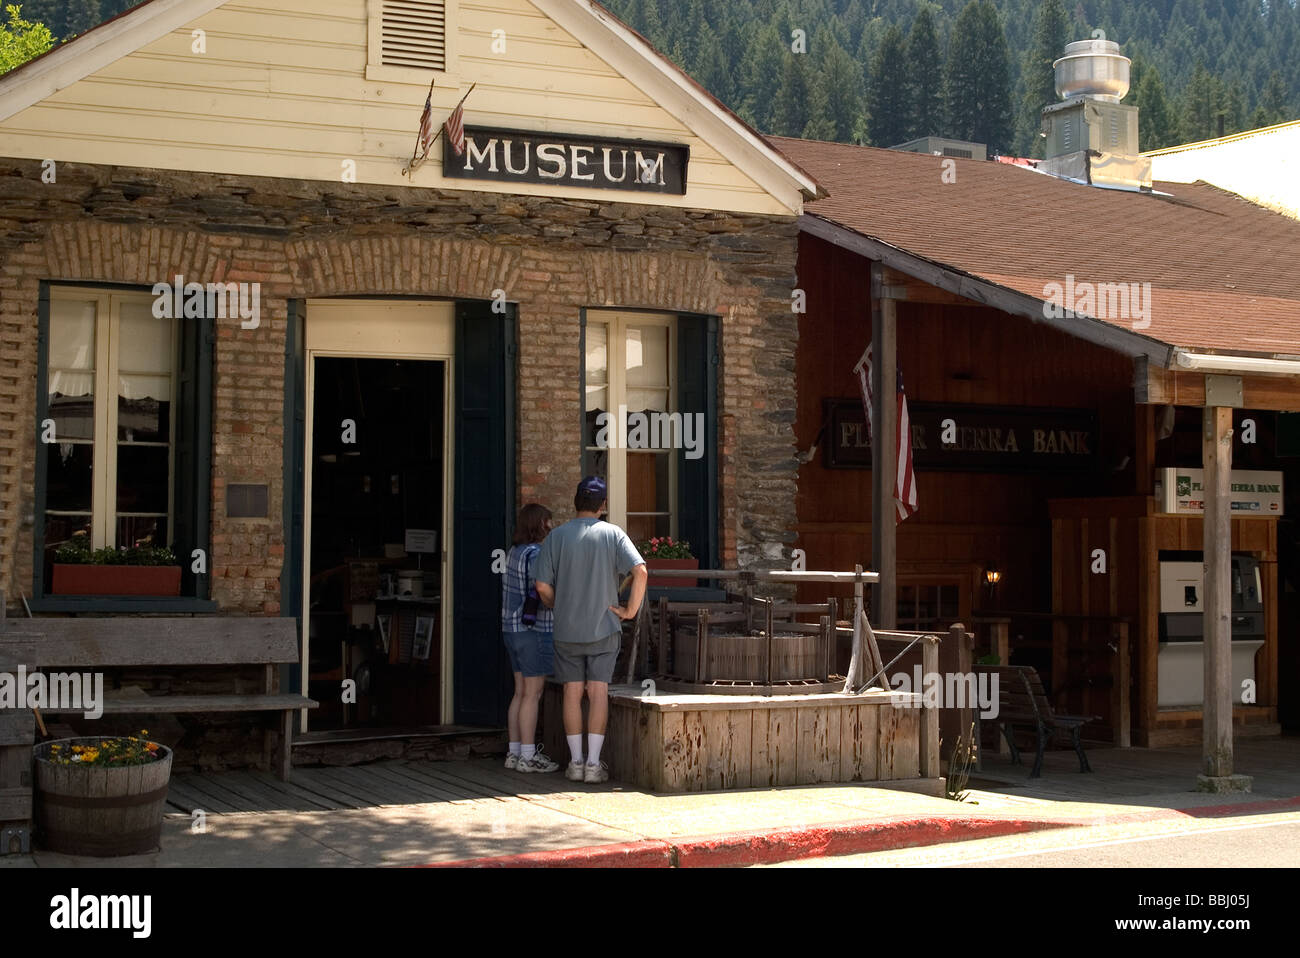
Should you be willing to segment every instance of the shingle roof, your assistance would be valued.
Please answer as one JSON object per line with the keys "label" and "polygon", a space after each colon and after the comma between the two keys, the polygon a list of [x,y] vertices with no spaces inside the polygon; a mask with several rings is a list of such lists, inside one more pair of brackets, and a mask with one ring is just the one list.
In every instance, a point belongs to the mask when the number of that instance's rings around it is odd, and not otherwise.
{"label": "shingle roof", "polygon": [[[1155,183],[1155,190],[1170,197],[1085,186],[1008,164],[954,159],[955,182],[942,182],[945,158],[843,144],[772,137],[770,141],[818,180],[830,196],[804,205],[806,213],[975,277],[1044,300],[1048,283],[1064,284],[1069,273],[1076,283],[1150,283],[1150,326],[1138,332],[1172,346],[1209,351],[1265,355],[1300,353],[1300,223],[1207,184]],[[1131,331],[1134,320],[1102,315],[1096,318]]]}

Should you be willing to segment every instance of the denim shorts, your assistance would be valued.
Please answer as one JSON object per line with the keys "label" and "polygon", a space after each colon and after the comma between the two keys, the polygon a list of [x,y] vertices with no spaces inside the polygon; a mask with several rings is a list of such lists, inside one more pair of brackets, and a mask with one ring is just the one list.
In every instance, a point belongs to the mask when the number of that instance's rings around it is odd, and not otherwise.
{"label": "denim shorts", "polygon": [[504,632],[504,639],[510,660],[512,672],[520,673],[526,677],[546,676],[552,674],[554,654],[552,633],[530,629],[519,632]]}

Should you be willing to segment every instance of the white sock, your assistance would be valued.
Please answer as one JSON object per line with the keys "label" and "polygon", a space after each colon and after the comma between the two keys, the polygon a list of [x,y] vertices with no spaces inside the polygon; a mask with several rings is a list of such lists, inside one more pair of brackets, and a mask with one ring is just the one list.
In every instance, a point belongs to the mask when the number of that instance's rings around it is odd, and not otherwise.
{"label": "white sock", "polygon": [[510,755],[517,756],[521,754],[521,743],[516,741],[514,742],[509,742],[508,746]]}
{"label": "white sock", "polygon": [[521,756],[523,760],[528,760],[532,759],[536,751],[536,746],[533,744],[522,745]]}
{"label": "white sock", "polygon": [[588,757],[587,762],[591,765],[598,765],[600,761],[600,754],[605,736],[592,733],[588,733]]}
{"label": "white sock", "polygon": [[582,734],[576,734],[574,735],[565,735],[571,755],[571,761],[575,763],[582,763],[583,759],[582,750]]}

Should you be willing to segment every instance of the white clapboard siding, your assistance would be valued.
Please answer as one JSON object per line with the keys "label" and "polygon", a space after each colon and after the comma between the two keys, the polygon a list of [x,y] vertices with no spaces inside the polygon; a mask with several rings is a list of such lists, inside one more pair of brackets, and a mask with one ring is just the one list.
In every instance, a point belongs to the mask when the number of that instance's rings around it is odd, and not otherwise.
{"label": "white clapboard siding", "polygon": [[[369,69],[367,0],[267,0],[266,9],[250,0],[231,0],[185,26],[121,58],[0,123],[0,155],[79,162],[339,181],[345,160],[355,162],[358,182],[557,195],[746,212],[791,213],[798,199],[769,192],[611,66],[582,45],[527,0],[448,0],[448,73]],[[407,180],[400,171],[411,153],[430,77],[437,77],[433,94],[434,122],[440,125],[472,83],[478,84],[466,106],[466,124],[683,143],[691,149],[685,198],[562,187],[443,179],[437,153]],[[206,54],[192,53],[192,29],[205,30]],[[494,31],[505,30],[506,53],[493,53]]]}

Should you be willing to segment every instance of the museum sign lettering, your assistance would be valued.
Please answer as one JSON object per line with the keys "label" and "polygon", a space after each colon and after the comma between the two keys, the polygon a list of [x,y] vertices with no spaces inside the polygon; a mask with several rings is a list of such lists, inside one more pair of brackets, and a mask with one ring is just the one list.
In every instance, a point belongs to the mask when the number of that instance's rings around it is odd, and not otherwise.
{"label": "museum sign lettering", "polygon": [[[908,402],[915,469],[991,471],[1086,471],[1092,468],[1097,451],[1096,416],[1089,410],[916,403]],[[825,465],[830,468],[871,468],[871,447],[861,399],[826,399]]]}
{"label": "museum sign lettering", "polygon": [[685,195],[689,146],[682,145],[477,127],[465,127],[465,151],[460,157],[444,145],[444,176],[452,178],[590,188],[679,195]]}

